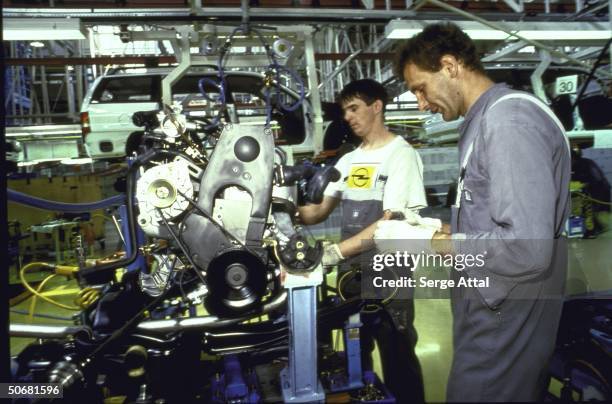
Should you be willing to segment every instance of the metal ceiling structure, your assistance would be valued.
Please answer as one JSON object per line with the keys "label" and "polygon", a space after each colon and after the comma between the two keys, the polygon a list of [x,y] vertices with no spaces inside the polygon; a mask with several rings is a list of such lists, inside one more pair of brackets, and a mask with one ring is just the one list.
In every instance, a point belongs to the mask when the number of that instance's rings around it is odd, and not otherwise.
{"label": "metal ceiling structure", "polygon": [[[386,38],[385,28],[390,21],[448,20],[453,21],[469,19],[492,27],[501,22],[507,26],[521,22],[555,22],[561,28],[569,22],[575,22],[607,24],[612,31],[610,15],[612,0],[588,1],[551,0],[539,1],[516,0],[484,1],[378,1],[245,1],[170,0],[166,1],[117,0],[93,1],[65,0],[31,1],[6,0],[2,12],[4,22],[12,21],[34,31],[41,22],[59,18],[80,21],[86,40],[52,39],[43,33],[37,42],[44,47],[33,48],[30,41],[5,41],[5,63],[12,68],[11,82],[22,98],[26,97],[32,101],[26,108],[18,102],[7,109],[8,117],[24,124],[54,122],[59,114],[75,122],[83,94],[94,79],[113,65],[160,65],[177,63],[177,56],[168,42],[162,39],[149,41],[148,47],[118,42],[119,35],[127,30],[147,32],[149,36],[158,31],[162,36],[171,28],[189,27],[196,30],[207,24],[234,26],[247,21],[271,32],[277,27],[299,23],[312,26],[316,66],[321,82],[317,87],[323,101],[333,101],[335,94],[344,84],[356,78],[371,77],[387,84],[395,95],[403,89],[392,76],[393,48],[398,41]],[[540,43],[536,41],[509,37],[505,40],[477,42],[485,62],[499,66],[534,66],[541,61],[542,51],[549,55],[553,64],[562,65],[574,64],[587,71],[601,52],[605,42],[587,43],[564,41]],[[303,54],[290,61],[297,69],[304,68],[306,63]],[[261,50],[247,45],[244,52],[254,58]],[[102,39],[114,35],[117,44],[115,49]],[[606,76],[612,74],[612,70],[599,69],[599,75]]]}

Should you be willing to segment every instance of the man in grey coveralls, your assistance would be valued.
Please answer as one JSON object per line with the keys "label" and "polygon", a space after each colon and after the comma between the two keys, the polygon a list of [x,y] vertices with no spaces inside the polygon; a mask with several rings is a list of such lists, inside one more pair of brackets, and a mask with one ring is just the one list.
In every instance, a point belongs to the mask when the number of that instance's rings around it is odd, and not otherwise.
{"label": "man in grey coveralls", "polygon": [[[454,24],[433,24],[409,40],[398,53],[396,73],[403,78],[417,98],[420,109],[442,114],[445,121],[466,117],[460,128],[459,152],[461,167],[457,198],[452,214],[452,223],[433,235],[431,246],[435,251],[456,254],[486,254],[483,268],[468,267],[463,271],[451,271],[454,278],[490,279],[490,286],[453,288],[451,292],[454,356],[447,388],[447,401],[528,401],[541,400],[546,388],[548,361],[553,351],[560,317],[567,266],[567,252],[562,234],[569,210],[570,152],[566,135],[551,111],[532,95],[512,90],[502,84],[495,84],[487,77],[471,39]],[[407,225],[404,231],[407,239],[410,232],[418,226]]]}

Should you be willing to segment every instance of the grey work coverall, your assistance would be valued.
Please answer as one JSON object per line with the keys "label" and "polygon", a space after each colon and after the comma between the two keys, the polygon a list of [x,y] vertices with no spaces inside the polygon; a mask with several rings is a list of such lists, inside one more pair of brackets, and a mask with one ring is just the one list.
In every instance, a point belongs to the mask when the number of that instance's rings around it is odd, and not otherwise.
{"label": "grey work coverall", "polygon": [[563,302],[562,298],[567,268],[567,251],[562,233],[569,211],[570,155],[563,133],[546,113],[530,101],[522,99],[506,99],[490,108],[497,99],[513,90],[499,83],[486,91],[470,109],[460,129],[459,153],[461,162],[472,141],[473,151],[464,172],[464,187],[459,208],[453,208],[452,221],[453,238],[460,239],[464,233],[465,241],[455,241],[455,248],[462,254],[487,253],[483,268],[466,268],[463,272],[453,271],[453,276],[479,279],[490,278],[490,286],[454,288],[451,292],[453,323],[454,356],[447,388],[447,401],[539,401],[546,389],[548,361],[553,352]]}
{"label": "grey work coverall", "polygon": [[[417,333],[413,325],[414,317],[414,301],[410,299],[394,299],[387,303],[384,308],[373,313],[362,313],[361,317],[363,324],[360,335],[362,368],[372,370],[373,366],[371,355],[374,348],[374,339],[378,344],[385,383],[396,399],[397,403],[424,403],[424,389],[420,364],[414,350],[417,342]],[[379,219],[383,216],[383,202],[379,200],[358,201],[342,199],[341,239],[345,240],[357,234],[362,230]],[[370,261],[375,251],[371,250],[347,259],[339,268],[338,279],[355,266],[360,266],[363,271],[371,271],[370,266],[364,264]],[[353,282],[349,288],[353,294],[359,294],[360,282]],[[388,168],[385,164],[381,169],[382,174],[386,177]]]}

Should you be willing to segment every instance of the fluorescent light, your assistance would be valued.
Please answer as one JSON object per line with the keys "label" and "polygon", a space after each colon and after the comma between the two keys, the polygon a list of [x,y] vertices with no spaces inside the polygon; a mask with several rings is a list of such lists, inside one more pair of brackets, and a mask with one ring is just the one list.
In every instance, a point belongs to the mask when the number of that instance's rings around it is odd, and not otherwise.
{"label": "fluorescent light", "polygon": [[539,40],[608,40],[612,35],[612,30],[603,30],[581,31],[558,30],[552,31],[522,30],[517,33],[523,37],[528,39]]}
{"label": "fluorescent light", "polygon": [[81,28],[80,20],[73,18],[69,19],[57,18],[36,18],[32,19],[20,18],[3,18],[3,40],[7,41],[16,40],[30,41],[43,40],[81,40],[86,38]]}
{"label": "fluorescent light", "polygon": [[[500,24],[509,30],[527,39],[545,41],[549,40],[576,41],[584,40],[607,41],[612,35],[608,23],[592,22],[512,22]],[[421,31],[426,26],[437,21],[419,21],[393,20],[386,25],[385,32],[386,38],[393,39],[404,39],[412,37]],[[453,21],[469,36],[475,40],[502,40],[512,37],[506,32],[489,28],[475,21]]]}

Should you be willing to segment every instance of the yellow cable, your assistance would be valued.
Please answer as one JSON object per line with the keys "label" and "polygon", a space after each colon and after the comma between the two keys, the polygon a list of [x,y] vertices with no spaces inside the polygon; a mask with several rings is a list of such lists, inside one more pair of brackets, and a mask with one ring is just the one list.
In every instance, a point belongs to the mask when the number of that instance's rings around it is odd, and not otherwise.
{"label": "yellow cable", "polygon": [[[339,280],[337,282],[337,287],[338,293],[340,297],[343,301],[347,300],[343,294],[342,295],[341,285],[344,280],[348,275],[352,274],[356,274],[356,270],[349,270],[341,276]],[[381,301],[381,304],[386,304],[393,299],[398,292],[399,287],[396,286],[393,292],[390,296],[386,298]],[[397,276],[394,276],[395,280],[398,280]],[[370,312],[368,311],[363,311],[366,312]]]}
{"label": "yellow cable", "polygon": [[[37,297],[37,295],[33,295],[31,300],[28,314],[28,318],[29,322],[33,322],[33,316],[35,309]],[[38,293],[42,293],[41,292],[44,287],[49,281],[57,276],[57,274],[52,274],[48,276],[40,283],[40,284],[36,290]]]}
{"label": "yellow cable", "polygon": [[25,288],[29,291],[34,295],[39,297],[44,300],[58,307],[68,310],[80,310],[80,308],[76,306],[71,306],[60,303],[40,293],[33,288],[29,284],[25,278],[26,272],[32,268],[40,267],[44,267],[53,268],[53,265],[48,264],[43,262],[33,262],[26,265],[20,269],[19,276],[21,281]]}
{"label": "yellow cable", "polygon": [[91,219],[96,218],[102,218],[107,221],[111,221],[112,223],[112,219],[108,216],[100,214],[93,214],[91,217]]}
{"label": "yellow cable", "polygon": [[97,301],[101,293],[97,290],[92,288],[86,288],[81,290],[78,295],[75,299],[75,303],[79,306],[84,309],[88,307]]}

